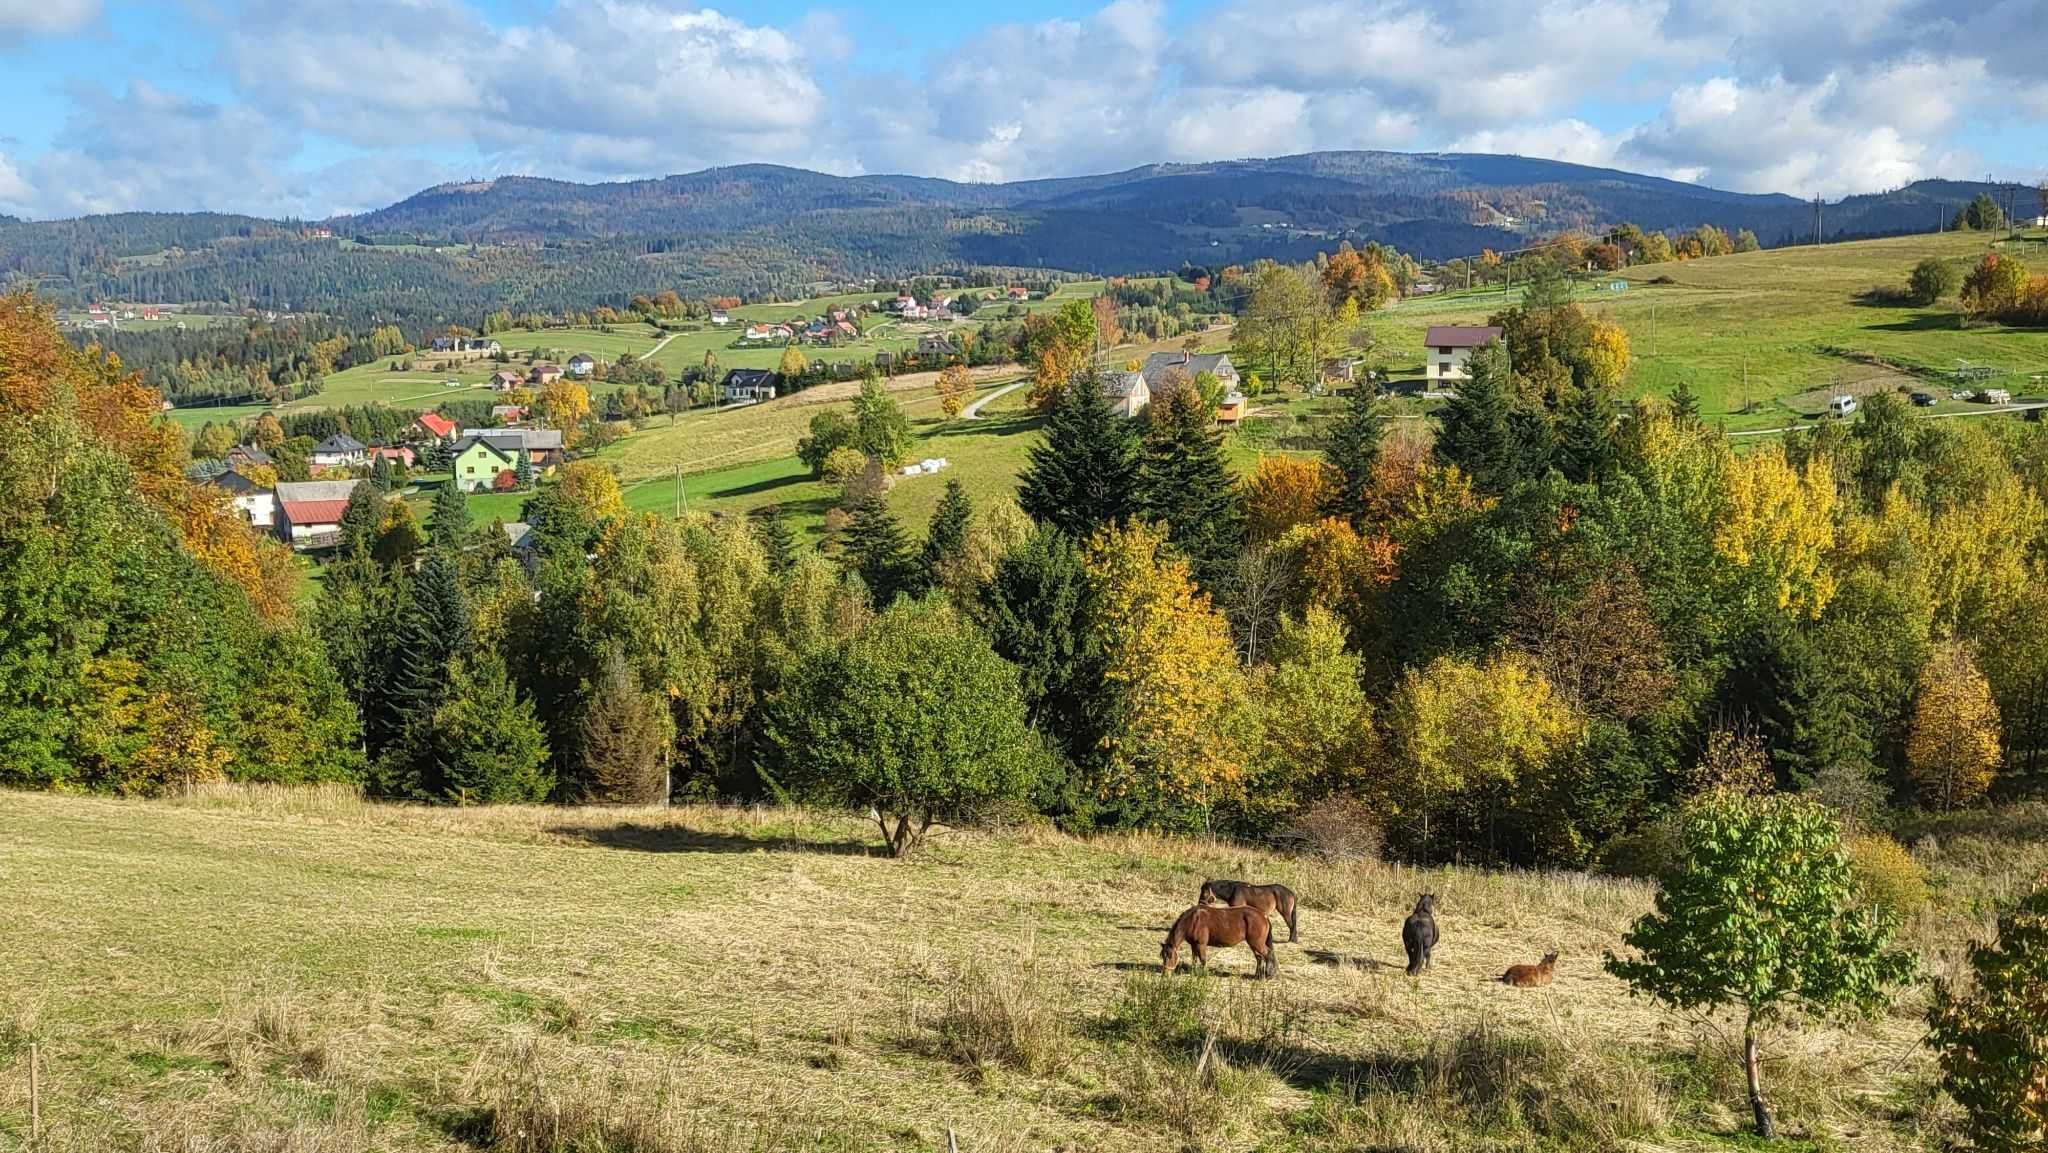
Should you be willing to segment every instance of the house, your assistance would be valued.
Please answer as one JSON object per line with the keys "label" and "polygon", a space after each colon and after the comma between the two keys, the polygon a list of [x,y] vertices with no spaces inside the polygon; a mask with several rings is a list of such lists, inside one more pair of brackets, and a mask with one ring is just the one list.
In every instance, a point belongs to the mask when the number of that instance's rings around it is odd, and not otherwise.
{"label": "house", "polygon": [[453,480],[458,489],[465,492],[492,491],[499,473],[517,472],[521,457],[516,445],[502,438],[483,435],[470,435],[458,442],[454,449]]}
{"label": "house", "polygon": [[449,443],[455,438],[459,425],[453,420],[438,413],[428,412],[419,415],[414,422],[414,428],[436,442]]}
{"label": "house", "polygon": [[1149,387],[1155,390],[1169,374],[1183,373],[1189,381],[1204,373],[1210,374],[1229,390],[1239,385],[1239,375],[1227,353],[1199,354],[1181,351],[1156,353],[1146,358],[1140,370]]}
{"label": "house", "polygon": [[1429,382],[1470,379],[1467,364],[1473,351],[1501,339],[1504,331],[1498,326],[1441,325],[1429,327],[1425,337],[1425,373]]}
{"label": "house", "polygon": [[1216,422],[1220,425],[1235,425],[1243,419],[1247,405],[1247,399],[1244,393],[1232,388],[1223,398],[1219,404],[1216,413]]}
{"label": "house", "polygon": [[713,309],[710,315],[710,323],[719,326],[729,325],[732,321],[729,313],[723,309]]}
{"label": "house", "polygon": [[1028,290],[1020,286],[1012,286],[1007,289],[1008,299],[1015,302],[1021,302],[1029,299],[1029,295]]}
{"label": "house", "polygon": [[458,338],[446,336],[432,338],[429,349],[434,352],[455,352],[459,350],[461,342]]}
{"label": "house", "polygon": [[280,483],[276,488],[276,528],[278,535],[296,549],[307,550],[331,548],[339,543],[341,522],[353,491],[361,480]]}
{"label": "house", "polygon": [[500,370],[491,376],[491,387],[496,391],[509,391],[523,387],[525,383],[525,377],[516,372],[508,370]]}
{"label": "house", "polygon": [[209,482],[229,493],[234,506],[247,523],[255,527],[274,530],[277,517],[277,499],[274,491],[255,482],[238,472],[231,470],[220,473]]}
{"label": "house", "polygon": [[891,352],[884,350],[876,353],[873,359],[875,367],[884,374],[890,372],[894,365],[895,358]]}
{"label": "house", "polygon": [[958,355],[960,350],[957,340],[952,335],[940,334],[932,334],[919,337],[916,351],[920,357],[946,357]]}
{"label": "house", "polygon": [[587,378],[591,376],[595,369],[596,363],[592,357],[584,354],[577,354],[569,359],[567,363],[567,372],[570,377]]}
{"label": "house", "polygon": [[369,461],[373,464],[382,459],[389,459],[394,466],[401,466],[408,469],[414,467],[416,460],[416,454],[410,446],[378,446],[368,450]]}
{"label": "house", "polygon": [[258,445],[251,443],[245,443],[230,449],[226,455],[226,463],[229,469],[242,470],[260,467],[274,467],[274,461],[270,454]]}
{"label": "house", "polygon": [[532,385],[543,386],[560,379],[563,375],[561,367],[551,363],[543,362],[533,366],[527,374],[527,382]]}
{"label": "house", "polygon": [[917,303],[913,296],[899,294],[890,305],[892,309],[900,313],[904,313],[916,307]]}
{"label": "house", "polygon": [[316,445],[312,453],[310,462],[312,466],[325,468],[338,467],[359,467],[367,462],[366,445],[346,433],[337,432]]}
{"label": "house", "polygon": [[762,369],[736,369],[729,370],[723,382],[722,393],[724,403],[755,402],[774,399],[777,394],[776,387],[777,377],[774,372]]}
{"label": "house", "polygon": [[858,328],[849,320],[842,319],[834,322],[834,328],[840,337],[849,340],[857,339],[859,335]]}
{"label": "house", "polygon": [[527,406],[505,404],[492,406],[490,413],[493,420],[503,426],[510,426],[515,425],[527,419],[529,410]]}
{"label": "house", "polygon": [[482,338],[465,342],[464,351],[479,353],[489,356],[496,356],[501,354],[502,346],[497,340],[490,338]]}
{"label": "house", "polygon": [[1363,363],[1359,358],[1349,357],[1338,357],[1324,360],[1321,366],[1321,375],[1325,381],[1335,383],[1354,383],[1359,377]]}
{"label": "house", "polygon": [[1116,412],[1125,417],[1135,416],[1149,404],[1151,392],[1143,373],[1135,371],[1118,371],[1107,374],[1103,379],[1104,390]]}

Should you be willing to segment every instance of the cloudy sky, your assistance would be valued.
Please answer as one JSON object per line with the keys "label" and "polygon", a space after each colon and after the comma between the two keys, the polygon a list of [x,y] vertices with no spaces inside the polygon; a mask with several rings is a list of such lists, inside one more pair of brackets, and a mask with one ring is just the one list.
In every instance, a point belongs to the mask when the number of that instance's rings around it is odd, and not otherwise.
{"label": "cloudy sky", "polygon": [[134,209],[212,209],[310,217],[379,206],[442,180],[519,173],[587,180],[640,177],[755,160],[847,173],[909,172],[977,181],[1118,170],[1136,164],[1359,148],[1511,152],[1652,172],[1727,188],[1838,196],[1933,175],[2038,180],[2048,171],[2048,0],[1118,0],[1114,3],[733,2],[709,8],[661,0],[0,0],[0,211],[37,218]]}

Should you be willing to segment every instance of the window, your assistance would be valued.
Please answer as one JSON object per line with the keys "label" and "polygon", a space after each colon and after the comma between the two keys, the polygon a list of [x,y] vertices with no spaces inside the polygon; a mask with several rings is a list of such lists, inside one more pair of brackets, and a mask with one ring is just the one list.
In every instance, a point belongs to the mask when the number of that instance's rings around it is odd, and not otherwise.
{"label": "window", "polygon": [[475,475],[475,470],[474,466],[465,466],[465,475]]}

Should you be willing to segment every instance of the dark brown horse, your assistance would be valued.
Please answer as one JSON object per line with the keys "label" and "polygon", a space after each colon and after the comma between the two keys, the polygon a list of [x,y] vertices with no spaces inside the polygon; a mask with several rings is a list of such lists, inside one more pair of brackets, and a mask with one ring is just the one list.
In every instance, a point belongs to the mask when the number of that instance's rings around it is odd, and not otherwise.
{"label": "dark brown horse", "polygon": [[1206,880],[1202,886],[1198,898],[1198,904],[1216,903],[1226,906],[1247,906],[1257,909],[1269,918],[1284,920],[1290,931],[1289,943],[1298,942],[1297,899],[1292,890],[1282,884],[1253,884],[1236,880]]}
{"label": "dark brown horse", "polygon": [[1221,908],[1198,905],[1187,910],[1176,920],[1161,948],[1161,973],[1170,974],[1177,965],[1180,947],[1184,942],[1190,945],[1197,965],[1206,966],[1208,948],[1247,944],[1256,958],[1256,976],[1269,977],[1277,975],[1271,921],[1256,908],[1241,906]]}

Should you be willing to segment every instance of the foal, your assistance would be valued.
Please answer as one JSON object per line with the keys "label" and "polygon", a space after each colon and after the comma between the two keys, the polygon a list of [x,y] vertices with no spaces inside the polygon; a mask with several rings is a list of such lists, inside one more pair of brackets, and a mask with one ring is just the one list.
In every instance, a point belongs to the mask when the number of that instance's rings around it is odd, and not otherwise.
{"label": "foal", "polygon": [[1253,884],[1236,880],[1206,880],[1202,886],[1198,898],[1198,905],[1213,901],[1225,906],[1247,906],[1257,909],[1270,919],[1277,918],[1285,921],[1290,931],[1289,943],[1298,942],[1297,899],[1293,891],[1283,884]]}
{"label": "foal", "polygon": [[1517,964],[1509,967],[1500,979],[1501,983],[1515,987],[1525,988],[1545,986],[1552,983],[1558,955],[1554,950],[1545,956],[1539,964]]}
{"label": "foal", "polygon": [[1245,906],[1221,908],[1199,905],[1187,910],[1176,920],[1161,948],[1161,975],[1169,974],[1177,967],[1180,947],[1184,942],[1191,946],[1196,963],[1205,967],[1209,946],[1228,947],[1243,943],[1250,948],[1256,958],[1255,975],[1262,977],[1277,976],[1271,922],[1257,909]]}

